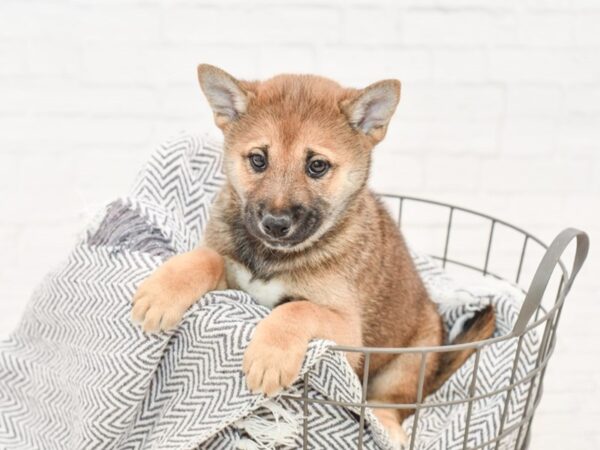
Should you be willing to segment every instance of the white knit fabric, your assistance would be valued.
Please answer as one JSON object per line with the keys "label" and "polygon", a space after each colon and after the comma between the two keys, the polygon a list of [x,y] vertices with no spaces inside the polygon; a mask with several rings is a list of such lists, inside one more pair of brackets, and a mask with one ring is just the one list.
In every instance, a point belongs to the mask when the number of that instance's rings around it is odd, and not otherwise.
{"label": "white knit fabric", "polygon": [[[14,449],[151,448],[155,449],[298,448],[302,445],[303,413],[301,403],[282,397],[271,400],[248,392],[240,365],[255,324],[269,312],[244,293],[230,290],[210,293],[192,307],[174,332],[148,336],[130,322],[131,299],[137,285],[170,255],[192,249],[199,240],[213,200],[222,182],[220,145],[201,135],[183,134],[159,147],[138,177],[131,194],[109,205],[63,264],[40,284],[18,328],[0,346],[0,447]],[[498,433],[507,392],[501,392],[489,398],[445,407],[423,408],[419,413],[415,449],[462,449],[468,409],[472,410],[467,439],[468,446],[481,445]],[[497,308],[497,334],[507,333],[513,325],[521,299],[507,286],[485,283],[480,286],[462,286],[447,276],[430,258],[415,255],[416,264],[433,298],[437,301],[448,329],[491,302]],[[299,379],[291,392],[303,392],[302,376],[308,372],[307,394],[310,399],[361,402],[361,383],[341,354],[330,350],[331,342],[313,341],[310,346]],[[358,448],[360,410],[316,402],[308,405],[308,448]],[[484,349],[480,357],[475,393],[480,395],[508,386],[517,342],[504,341]],[[441,389],[426,399],[426,403],[465,398],[472,385],[473,357]],[[503,430],[509,430],[522,416],[529,387],[527,382],[512,388]],[[538,343],[535,333],[526,334],[516,367],[517,380],[523,379],[534,366]],[[367,408],[362,448],[388,448],[387,437]],[[507,448],[517,436],[511,432],[498,448]],[[416,429],[411,416],[404,424],[409,433]]]}

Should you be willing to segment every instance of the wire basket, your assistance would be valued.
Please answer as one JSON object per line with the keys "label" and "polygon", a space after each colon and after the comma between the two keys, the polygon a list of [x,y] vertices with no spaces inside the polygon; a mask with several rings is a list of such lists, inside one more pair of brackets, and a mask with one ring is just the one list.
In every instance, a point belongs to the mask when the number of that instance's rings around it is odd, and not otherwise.
{"label": "wire basket", "polygon": [[[304,395],[285,395],[289,399],[300,402],[305,417],[302,435],[303,449],[309,449],[310,431],[307,418],[310,403],[318,403],[357,408],[360,412],[357,449],[363,449],[366,408],[390,408],[414,410],[414,418],[407,448],[413,450],[419,443],[418,418],[423,409],[441,407],[459,403],[455,400],[428,404],[423,397],[426,358],[429,353],[473,349],[474,362],[469,392],[461,401],[467,408],[462,449],[526,449],[529,443],[531,424],[542,394],[545,371],[556,344],[556,332],[565,299],[587,255],[589,244],[588,236],[584,232],[571,228],[563,230],[549,246],[533,235],[500,219],[468,209],[440,202],[405,196],[382,194],[381,198],[392,212],[409,243],[417,248],[425,245],[430,256],[439,261],[447,271],[455,271],[477,277],[491,277],[510,283],[524,294],[524,300],[512,331],[505,335],[473,343],[432,347],[392,348],[377,348],[338,346],[332,347],[332,351],[361,353],[364,359],[362,381],[363,393],[361,403],[340,403],[332,400],[310,399],[307,394],[309,372],[304,375]],[[421,358],[416,402],[411,404],[389,404],[367,401],[366,395],[369,378],[369,363],[372,355],[379,353],[397,354],[418,353]],[[475,393],[480,356],[487,347],[505,340],[516,340],[509,383],[501,389],[481,395]],[[469,446],[469,432],[473,402],[499,393],[506,393],[499,426],[490,440],[474,446]],[[526,333],[538,333],[539,345],[535,362],[526,377],[517,378],[516,369]],[[527,390],[526,402],[517,422],[509,425],[505,423],[511,394],[519,385],[525,385]],[[576,242],[572,268],[570,273],[562,260],[573,238]],[[510,435],[510,444],[505,443]]]}

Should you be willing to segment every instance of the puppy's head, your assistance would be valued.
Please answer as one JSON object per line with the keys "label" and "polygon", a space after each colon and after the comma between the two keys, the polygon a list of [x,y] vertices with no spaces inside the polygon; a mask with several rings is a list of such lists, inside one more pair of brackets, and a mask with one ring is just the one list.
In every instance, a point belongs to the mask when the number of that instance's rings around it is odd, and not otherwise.
{"label": "puppy's head", "polygon": [[388,124],[397,106],[400,95],[400,82],[396,80],[383,80],[360,90],[344,88],[335,82],[321,77],[306,75],[281,75],[262,82],[250,82],[238,80],[220,69],[209,65],[199,65],[198,70],[199,81],[213,111],[216,124],[223,131],[225,139],[225,173],[240,202],[240,218],[249,232],[270,248],[283,251],[301,250],[314,243],[339,221],[348,205],[365,186],[370,166],[371,150],[385,135]]}

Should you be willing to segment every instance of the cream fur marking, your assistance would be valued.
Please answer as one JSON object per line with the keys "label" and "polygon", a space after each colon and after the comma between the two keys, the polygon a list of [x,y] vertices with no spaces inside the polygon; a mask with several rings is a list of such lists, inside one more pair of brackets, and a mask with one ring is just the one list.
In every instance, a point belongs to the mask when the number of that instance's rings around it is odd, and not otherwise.
{"label": "cream fur marking", "polygon": [[272,280],[265,282],[258,280],[252,280],[252,274],[241,264],[228,260],[226,264],[227,269],[228,285],[232,287],[235,286],[239,289],[244,291],[250,295],[262,305],[272,309],[287,293],[285,284],[279,280]]}

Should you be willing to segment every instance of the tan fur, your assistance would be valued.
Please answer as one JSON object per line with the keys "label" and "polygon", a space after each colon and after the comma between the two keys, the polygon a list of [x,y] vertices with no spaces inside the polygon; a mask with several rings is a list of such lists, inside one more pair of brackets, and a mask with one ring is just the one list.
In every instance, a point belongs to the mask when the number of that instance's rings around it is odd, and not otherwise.
{"label": "tan fur", "polygon": [[[307,75],[282,75],[263,82],[240,82],[216,67],[201,65],[199,69],[200,83],[215,113],[215,122],[224,132],[225,173],[227,181],[216,201],[204,237],[204,248],[173,258],[140,286],[134,307],[134,318],[143,321],[145,329],[154,330],[172,325],[194,301],[225,278],[229,287],[238,288],[236,274],[224,272],[224,267],[243,266],[265,284],[272,280],[286,289],[285,301],[258,325],[244,358],[244,369],[250,389],[272,395],[291,384],[297,375],[309,341],[313,338],[331,339],[343,345],[386,347],[432,346],[443,344],[445,337],[441,320],[418,275],[397,226],[377,198],[366,187],[373,147],[385,136],[389,120],[399,99],[400,82],[387,79],[361,90],[344,88],[332,80]],[[317,206],[325,212],[318,229],[292,248],[276,248],[253,237],[245,224],[249,217],[245,208],[259,203],[276,212],[296,204]],[[416,399],[420,355],[373,354],[370,363],[369,399],[394,403],[413,403]],[[428,355],[425,375],[425,395],[439,385],[441,361],[454,371],[466,358],[467,352],[455,358],[442,358],[435,353]],[[406,438],[399,422],[411,412],[380,409],[375,412],[398,442]],[[318,180],[307,177],[305,166],[313,153],[331,163],[331,170]],[[257,174],[248,163],[249,155],[257,151],[268,151],[269,169]],[[482,339],[491,334],[490,326],[478,327],[465,338]],[[362,361],[355,353],[348,358],[358,374],[362,374]]]}
{"label": "tan fur", "polygon": [[199,298],[205,293],[215,289],[220,285],[224,287],[224,272],[223,257],[212,249],[203,246],[192,251],[174,256],[161,266],[148,278],[139,285],[133,300],[132,319],[137,322],[141,322],[144,330],[148,332],[155,332],[161,330],[167,330],[176,326],[187,309]]}
{"label": "tan fur", "polygon": [[[322,338],[350,344],[359,340],[353,332],[360,326],[356,314],[342,311],[338,309],[319,305],[305,300],[287,302],[274,309],[272,313],[257,326],[252,340],[245,354],[243,368],[247,376],[248,387],[253,391],[262,392],[270,396],[278,393],[285,386],[290,386],[297,376],[309,342],[313,338]],[[351,326],[346,325],[349,321]]]}

